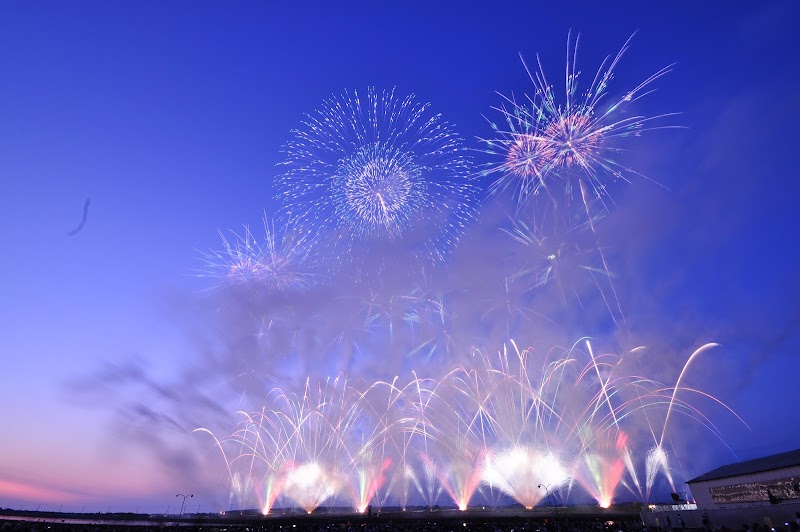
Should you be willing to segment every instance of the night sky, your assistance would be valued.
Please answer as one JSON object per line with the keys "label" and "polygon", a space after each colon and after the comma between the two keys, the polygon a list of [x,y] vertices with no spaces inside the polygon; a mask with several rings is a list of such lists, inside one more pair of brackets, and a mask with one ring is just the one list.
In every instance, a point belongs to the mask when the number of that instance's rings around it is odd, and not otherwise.
{"label": "night sky", "polygon": [[[800,442],[798,264],[796,131],[800,10],[795,2],[638,2],[546,4],[540,2],[258,3],[166,2],[11,2],[0,5],[0,179],[2,268],[0,418],[0,507],[165,511],[177,492],[195,492],[192,510],[217,511],[229,503],[218,454],[191,429],[233,418],[270,373],[292,387],[311,374],[345,371],[367,378],[383,369],[405,375],[418,361],[378,349],[376,339],[344,362],[340,351],[284,358],[278,368],[241,346],[247,302],[212,286],[220,281],[199,276],[203,253],[221,248],[218,230],[260,229],[264,212],[277,215],[282,205],[275,181],[292,131],[330,96],[373,87],[426,102],[457,130],[477,165],[490,161],[479,139],[492,137],[503,95],[518,97],[533,89],[519,55],[533,63],[538,52],[551,82],[561,90],[567,35],[580,33],[577,65],[589,79],[607,54],[615,54],[636,31],[608,89],[618,96],[663,67],[676,64],[635,107],[642,114],[680,113],[662,121],[681,128],[650,131],[625,143],[624,161],[643,175],[612,185],[610,212],[599,227],[627,323],[622,331],[593,299],[546,302],[523,332],[522,344],[568,344],[590,335],[601,352],[622,352],[643,344],[650,347],[644,363],[670,383],[694,349],[708,342],[720,343],[693,367],[692,385],[713,394],[742,416],[749,429],[722,408],[707,409],[730,449],[705,430],[676,431],[682,481],[728,462],[794,449]],[[496,227],[508,220],[501,200],[485,192],[491,178],[476,176],[477,212],[443,266],[425,271],[471,302],[453,312],[484,305],[484,269],[509,259]],[[304,297],[305,306],[348,292],[340,279],[371,266],[341,266],[335,286]],[[494,352],[502,345],[496,329],[488,325],[455,347],[479,346]],[[387,293],[403,283],[387,275],[361,284]],[[435,354],[421,366],[445,366],[447,354]],[[69,237],[81,220],[86,199],[91,198],[84,227]],[[381,249],[400,263],[407,250]]]}

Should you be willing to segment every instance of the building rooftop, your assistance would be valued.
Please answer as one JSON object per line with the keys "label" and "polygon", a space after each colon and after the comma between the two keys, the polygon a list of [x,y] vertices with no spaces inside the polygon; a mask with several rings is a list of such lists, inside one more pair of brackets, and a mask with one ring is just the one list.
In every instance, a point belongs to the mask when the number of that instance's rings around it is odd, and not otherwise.
{"label": "building rooftop", "polygon": [[791,467],[796,466],[800,466],[800,449],[759,458],[725,465],[704,474],[688,481],[687,484],[706,481],[750,474],[754,473]]}

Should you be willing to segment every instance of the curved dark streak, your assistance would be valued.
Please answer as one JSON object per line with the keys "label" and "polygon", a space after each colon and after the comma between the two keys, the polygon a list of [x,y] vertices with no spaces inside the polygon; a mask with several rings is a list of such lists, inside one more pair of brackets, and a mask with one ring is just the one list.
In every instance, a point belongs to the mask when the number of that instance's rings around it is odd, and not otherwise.
{"label": "curved dark streak", "polygon": [[85,224],[88,216],[88,210],[90,205],[91,199],[87,197],[84,203],[82,218],[80,222],[77,227],[67,233],[68,236],[72,236],[76,235],[80,231],[81,231]]}

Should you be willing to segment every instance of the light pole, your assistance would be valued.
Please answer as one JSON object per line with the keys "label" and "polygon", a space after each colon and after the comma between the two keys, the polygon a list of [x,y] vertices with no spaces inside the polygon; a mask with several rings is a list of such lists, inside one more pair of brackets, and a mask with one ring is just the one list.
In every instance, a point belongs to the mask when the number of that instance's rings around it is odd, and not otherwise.
{"label": "light pole", "polygon": [[539,489],[544,488],[546,493],[546,497],[549,495],[551,506],[553,513],[553,523],[557,531],[558,530],[558,526],[556,522],[557,515],[557,511],[554,500],[552,492],[550,489],[551,484],[539,484],[538,487]]}
{"label": "light pole", "polygon": [[188,498],[193,496],[193,494],[182,494],[178,493],[180,494],[176,494],[176,497],[182,497],[182,503],[180,512],[179,516],[183,516],[182,515],[187,497]]}

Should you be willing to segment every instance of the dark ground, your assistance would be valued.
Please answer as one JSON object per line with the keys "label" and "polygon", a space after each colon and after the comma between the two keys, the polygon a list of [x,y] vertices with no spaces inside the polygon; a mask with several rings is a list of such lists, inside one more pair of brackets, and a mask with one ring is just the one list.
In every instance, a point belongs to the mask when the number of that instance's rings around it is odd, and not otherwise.
{"label": "dark ground", "polygon": [[609,512],[598,509],[579,511],[563,508],[554,523],[552,513],[540,510],[528,511],[516,509],[455,511],[392,512],[369,516],[356,514],[323,514],[284,516],[266,516],[241,514],[189,516],[177,522],[176,516],[137,516],[133,514],[109,515],[77,516],[73,514],[51,515],[17,515],[0,516],[0,532],[123,532],[127,531],[148,532],[180,527],[181,532],[201,531],[206,532],[344,532],[386,532],[393,531],[430,532],[454,532],[467,531],[492,532],[639,532],[643,530],[640,517],[635,512]]}

